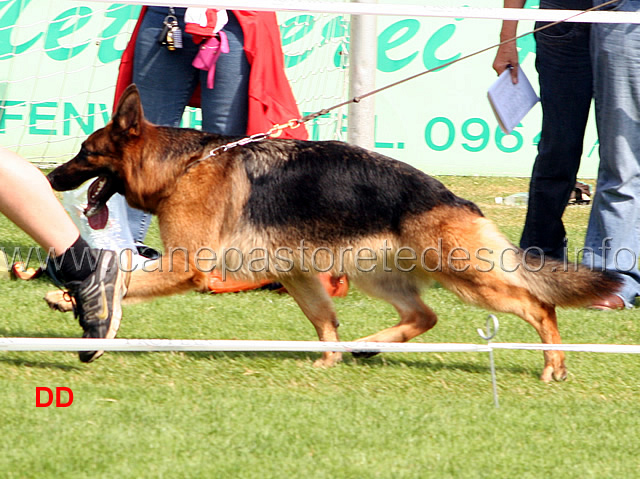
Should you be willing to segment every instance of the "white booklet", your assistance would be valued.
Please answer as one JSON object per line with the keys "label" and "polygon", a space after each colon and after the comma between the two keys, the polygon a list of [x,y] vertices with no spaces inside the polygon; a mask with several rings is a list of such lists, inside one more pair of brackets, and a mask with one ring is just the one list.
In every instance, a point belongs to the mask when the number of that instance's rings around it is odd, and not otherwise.
{"label": "white booklet", "polygon": [[510,69],[506,69],[490,87],[488,91],[488,98],[502,131],[508,135],[520,122],[524,117],[539,100],[539,99],[522,69],[518,65],[518,83],[513,85]]}

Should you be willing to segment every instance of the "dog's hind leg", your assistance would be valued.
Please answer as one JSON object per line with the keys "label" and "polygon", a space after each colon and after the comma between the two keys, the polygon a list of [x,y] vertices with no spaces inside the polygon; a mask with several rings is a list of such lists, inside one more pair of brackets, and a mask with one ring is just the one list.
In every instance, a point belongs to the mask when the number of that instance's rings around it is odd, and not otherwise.
{"label": "dog's hind leg", "polygon": [[[280,281],[299,306],[315,328],[320,341],[328,341],[335,342],[339,341],[337,329],[339,325],[332,301],[319,279],[314,275],[300,275],[293,277],[280,279]],[[332,366],[342,360],[342,353],[327,351],[313,365],[317,367],[327,367]]]}
{"label": "dog's hind leg", "polygon": [[[544,343],[555,344],[561,344],[561,339],[557,324],[555,306],[539,303],[537,312],[534,311],[534,323],[524,318],[534,326]],[[540,378],[545,382],[550,382],[552,378],[557,381],[562,381],[566,379],[567,375],[567,369],[564,362],[565,354],[561,351],[544,351],[545,365]]]}
{"label": "dog's hind leg", "polygon": [[[553,305],[545,304],[535,298],[531,298],[531,301],[525,300],[518,301],[502,309],[502,311],[514,313],[519,316],[535,328],[544,344],[559,344],[562,342],[558,328],[555,308]],[[540,379],[545,382],[549,382],[553,379],[557,381],[562,381],[566,379],[567,375],[567,369],[564,362],[565,356],[563,351],[544,351],[545,364]]]}
{"label": "dog's hind leg", "polygon": [[[504,298],[496,304],[491,305],[491,309],[503,312],[516,314],[534,327],[544,344],[561,344],[561,337],[558,328],[555,306],[543,303],[535,298],[531,297],[526,299],[514,298],[510,301],[505,301]],[[565,356],[564,352],[549,350],[544,352],[544,368],[540,378],[543,382],[550,382],[551,380],[562,381],[566,379],[567,375],[567,369],[564,362]]]}
{"label": "dog's hind leg", "polygon": [[[542,302],[527,290],[507,283],[502,280],[500,271],[493,270],[481,273],[467,274],[463,280],[464,273],[448,273],[436,275],[436,279],[467,302],[498,312],[511,313],[520,317],[535,328],[544,344],[558,344],[562,343],[558,327],[555,306]],[[544,351],[545,364],[540,379],[546,383],[554,379],[558,381],[566,379],[567,371],[564,361],[565,356],[563,351]]]}
{"label": "dog's hind leg", "polygon": [[[551,301],[544,301],[524,278],[525,264],[520,264],[519,251],[498,230],[494,223],[483,217],[475,215],[471,210],[442,208],[436,215],[433,211],[414,228],[417,232],[421,223],[423,231],[437,231],[440,250],[435,256],[435,268],[432,260],[428,270],[416,269],[416,273],[437,281],[465,301],[494,311],[516,314],[535,328],[544,344],[561,344],[554,306]],[[545,364],[541,379],[546,382],[552,379],[564,380],[567,373],[564,363],[564,353],[560,351],[546,351]],[[411,245],[416,251],[427,251],[434,243],[433,233],[431,239],[418,237]],[[537,279],[544,282],[544,276]]]}
{"label": "dog's hind leg", "polygon": [[[433,328],[437,322],[437,315],[420,299],[420,289],[414,278],[406,273],[399,273],[388,277],[384,273],[376,275],[362,275],[352,279],[355,284],[366,293],[389,302],[397,311],[401,320],[395,325],[371,335],[358,339],[358,341],[385,342],[405,342]],[[357,353],[356,356],[370,356],[365,353]]]}

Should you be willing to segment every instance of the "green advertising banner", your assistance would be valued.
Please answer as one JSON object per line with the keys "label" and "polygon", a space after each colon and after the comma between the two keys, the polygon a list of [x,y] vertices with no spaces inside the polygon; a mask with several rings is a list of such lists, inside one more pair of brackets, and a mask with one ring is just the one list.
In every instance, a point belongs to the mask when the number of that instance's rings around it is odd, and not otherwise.
{"label": "green advertising banner", "polygon": [[[107,122],[110,116],[119,60],[139,12],[139,7],[125,4],[91,3],[83,5],[67,0],[0,0],[0,143],[37,162],[63,162],[75,153],[84,137]],[[487,100],[487,90],[496,77],[491,67],[495,53],[493,49],[375,95],[376,150],[434,174],[529,176],[535,156],[541,121],[540,104],[536,105],[510,136],[502,133]],[[377,57],[376,86],[381,87],[493,45],[499,40],[500,20],[487,20],[379,16],[376,45],[371,45]],[[349,17],[337,14],[278,13],[288,74],[303,114],[331,106],[348,98],[348,67],[358,61],[348,55]],[[308,125],[312,139],[346,138],[347,110],[334,111]],[[596,177],[598,162],[597,135],[592,117],[586,135],[580,177]],[[535,43],[529,34],[518,41],[521,65],[536,90]],[[190,109],[185,113],[184,126],[199,127],[199,113]],[[477,0],[475,7],[501,7],[503,1]],[[520,22],[520,33],[532,30],[533,22]]]}

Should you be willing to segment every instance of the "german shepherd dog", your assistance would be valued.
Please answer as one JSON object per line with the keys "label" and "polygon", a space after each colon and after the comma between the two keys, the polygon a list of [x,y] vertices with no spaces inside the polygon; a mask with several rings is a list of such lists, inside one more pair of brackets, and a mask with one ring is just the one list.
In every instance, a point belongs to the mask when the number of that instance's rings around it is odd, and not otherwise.
{"label": "german shepherd dog", "polygon": [[[124,93],[109,124],[87,137],[76,157],[52,171],[47,178],[57,191],[73,190],[91,178],[98,177],[90,189],[88,213],[96,211],[116,192],[122,193],[131,206],[156,214],[165,251],[157,268],[133,271],[125,300],[135,300],[195,290],[206,290],[208,268],[203,268],[198,253],[236,279],[260,280],[266,278],[283,284],[315,328],[321,341],[339,341],[337,317],[331,300],[314,273],[329,270],[337,274],[346,274],[362,291],[390,302],[401,318],[397,324],[360,340],[375,342],[405,342],[434,327],[438,316],[420,299],[421,286],[436,281],[456,294],[464,301],[495,311],[516,314],[534,327],[544,343],[561,344],[555,306],[584,306],[618,289],[620,281],[615,274],[591,270],[528,254],[511,244],[473,203],[457,196],[437,180],[399,161],[342,142],[270,139],[232,148],[209,157],[211,151],[233,139],[195,130],[155,126],[145,119],[137,88],[132,84]],[[542,381],[563,380],[567,376],[563,352],[546,350]],[[339,352],[325,352],[315,365],[330,367],[342,359]]]}

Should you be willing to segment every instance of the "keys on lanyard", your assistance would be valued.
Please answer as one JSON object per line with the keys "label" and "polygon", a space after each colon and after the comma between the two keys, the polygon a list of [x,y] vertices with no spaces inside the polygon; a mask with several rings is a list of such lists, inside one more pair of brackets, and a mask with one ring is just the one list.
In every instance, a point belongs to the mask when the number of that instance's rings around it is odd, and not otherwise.
{"label": "keys on lanyard", "polygon": [[163,24],[163,28],[158,39],[159,43],[167,47],[171,51],[183,48],[182,32],[178,24],[174,9],[170,7],[169,13],[165,18]]}

